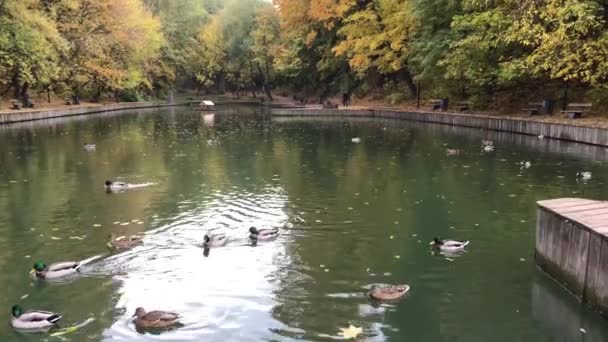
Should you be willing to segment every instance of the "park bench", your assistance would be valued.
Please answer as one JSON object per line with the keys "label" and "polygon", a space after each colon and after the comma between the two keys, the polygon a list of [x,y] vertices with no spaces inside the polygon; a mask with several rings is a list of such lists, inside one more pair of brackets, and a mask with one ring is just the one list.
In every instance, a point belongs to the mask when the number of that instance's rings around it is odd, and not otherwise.
{"label": "park bench", "polygon": [[591,103],[570,103],[569,105],[568,103],[566,110],[562,110],[561,112],[566,114],[568,118],[573,119],[581,118],[583,114],[587,112],[591,109],[592,105]]}
{"label": "park bench", "polygon": [[431,110],[434,111],[439,110],[441,107],[441,100],[437,99],[431,99],[429,102],[431,106]]}
{"label": "park bench", "polygon": [[529,116],[539,115],[541,112],[543,104],[542,102],[529,102],[527,108],[522,108],[521,110],[528,113]]}
{"label": "park bench", "polygon": [[471,106],[471,103],[468,101],[459,101],[461,102],[456,102],[455,106],[458,111],[465,111],[470,110]]}
{"label": "park bench", "polygon": [[64,97],[65,106],[66,105],[72,105],[72,98],[73,97],[68,96]]}
{"label": "park bench", "polygon": [[14,100],[10,100],[11,108],[12,109],[17,110],[21,109],[21,102],[19,100],[13,99]]}

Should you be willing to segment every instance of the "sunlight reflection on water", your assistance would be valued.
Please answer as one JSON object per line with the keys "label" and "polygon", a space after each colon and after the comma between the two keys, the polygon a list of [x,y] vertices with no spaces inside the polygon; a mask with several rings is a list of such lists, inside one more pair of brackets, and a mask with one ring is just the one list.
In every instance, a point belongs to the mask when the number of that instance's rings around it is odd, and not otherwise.
{"label": "sunlight reflection on water", "polygon": [[[158,336],[168,340],[199,340],[202,334],[208,341],[226,341],[239,335],[246,327],[248,337],[240,340],[255,340],[267,335],[269,327],[284,328],[282,324],[274,319],[269,313],[274,305],[272,294],[276,286],[271,280],[278,267],[291,263],[283,245],[289,237],[288,231],[281,231],[281,235],[273,241],[261,242],[254,247],[248,239],[248,228],[252,226],[261,227],[284,227],[288,220],[287,197],[270,187],[253,195],[253,193],[233,191],[227,194],[218,193],[215,198],[200,208],[194,208],[173,218],[173,222],[148,231],[145,238],[145,245],[135,250],[106,259],[105,264],[97,267],[112,270],[116,265],[124,271],[114,277],[120,281],[115,308],[124,314],[103,334],[107,341],[130,340],[143,337],[134,333],[131,317],[137,307],[142,306],[150,310],[157,309],[179,312],[182,316],[181,321],[186,327]],[[202,238],[206,232],[228,234],[228,246],[211,249],[208,257],[203,256]]]}

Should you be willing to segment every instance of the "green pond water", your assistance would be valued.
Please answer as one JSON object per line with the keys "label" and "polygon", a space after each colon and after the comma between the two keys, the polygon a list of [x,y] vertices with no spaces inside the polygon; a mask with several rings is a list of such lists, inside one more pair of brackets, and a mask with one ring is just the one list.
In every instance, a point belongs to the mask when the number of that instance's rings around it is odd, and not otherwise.
{"label": "green pond water", "polygon": [[[607,198],[607,151],[603,148],[479,130],[381,120],[272,119],[246,107],[230,107],[211,115],[184,108],[109,114],[0,126],[0,320],[9,321],[11,305],[19,303],[25,308],[51,310],[63,314],[62,328],[93,320],[75,332],[58,337],[15,333],[7,324],[0,324],[0,341],[329,341],[340,339],[339,330],[352,324],[364,330],[358,341],[506,341],[608,341],[608,321],[583,306],[534,266],[536,200],[559,197]],[[63,284],[32,280],[27,273],[36,259],[51,262],[83,259],[108,252],[104,242],[111,232],[121,235],[143,233],[145,244],[126,252],[110,255],[82,269],[81,276]],[[138,334],[130,318],[138,306],[180,312],[182,328],[160,334]],[[374,284],[410,284],[409,295],[394,303],[372,303],[365,294]],[[466,253],[446,256],[432,252],[428,243],[435,236],[471,240]],[[248,240],[248,227],[280,227],[279,238],[253,246]],[[107,178],[156,186],[108,195],[102,185]],[[212,249],[206,257],[201,246],[205,232],[222,232],[231,239],[225,247]],[[481,151],[481,139],[493,140],[497,149],[488,153]],[[576,179],[576,171],[592,171],[593,179],[583,182]],[[84,151],[84,143],[96,143],[96,151]],[[463,150],[459,155],[446,156],[447,148]],[[530,160],[529,169],[519,164]]]}

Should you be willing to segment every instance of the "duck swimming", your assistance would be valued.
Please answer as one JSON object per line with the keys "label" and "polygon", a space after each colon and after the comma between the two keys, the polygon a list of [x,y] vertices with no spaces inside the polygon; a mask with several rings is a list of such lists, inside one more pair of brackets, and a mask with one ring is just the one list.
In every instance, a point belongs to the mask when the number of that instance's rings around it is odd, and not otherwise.
{"label": "duck swimming", "polygon": [[436,237],[433,240],[430,244],[442,251],[459,251],[464,250],[464,249],[469,243],[469,241],[448,240],[444,240]]}
{"label": "duck swimming", "polygon": [[406,294],[409,290],[411,286],[403,284],[404,285],[395,285],[376,287],[371,290],[368,294],[372,299],[379,300],[394,300],[400,298]]}
{"label": "duck swimming", "polygon": [[115,182],[108,180],[104,183],[105,185],[106,191],[111,192],[119,192],[137,188],[145,187],[156,184],[154,183],[148,183],[134,184],[122,182]]}
{"label": "duck swimming", "polygon": [[30,272],[34,276],[39,279],[44,279],[49,280],[58,279],[66,277],[77,274],[82,266],[83,266],[102,257],[101,254],[82,261],[77,262],[71,261],[55,263],[47,266],[44,262],[38,261],[34,263],[33,268]]}
{"label": "duck swimming", "polygon": [[96,144],[84,144],[83,147],[86,151],[95,151],[96,149]]}
{"label": "duck swimming", "polygon": [[583,172],[577,172],[576,174],[577,178],[582,178],[580,179],[587,181],[585,180],[590,180],[592,177],[592,173],[587,171]]}
{"label": "duck swimming", "polygon": [[133,317],[136,317],[135,321],[135,325],[138,331],[143,331],[153,329],[165,329],[173,327],[178,324],[179,314],[171,312],[157,310],[149,312],[147,312],[143,307],[137,308]]}
{"label": "duck swimming", "polygon": [[109,249],[118,251],[127,250],[139,245],[143,245],[143,237],[135,235],[129,236],[120,236],[116,237],[116,236],[113,232],[109,237],[109,241],[107,245]]}
{"label": "duck swimming", "polygon": [[62,317],[56,313],[43,311],[33,310],[25,312],[23,310],[19,305],[14,305],[12,308],[12,317],[10,323],[14,329],[22,331],[39,332],[46,331],[55,326]]}
{"label": "duck swimming", "polygon": [[211,236],[207,234],[204,236],[204,240],[203,247],[205,248],[216,247],[220,247],[226,244],[227,240],[227,236],[225,234],[221,234],[211,235]]}
{"label": "duck swimming", "polygon": [[105,186],[106,190],[111,191],[120,191],[129,189],[129,184],[124,182],[113,182],[109,180],[108,180],[105,182]]}
{"label": "duck swimming", "polygon": [[259,230],[254,227],[249,228],[250,235],[250,239],[255,240],[268,240],[274,238],[278,236],[278,229],[276,228],[264,229]]}

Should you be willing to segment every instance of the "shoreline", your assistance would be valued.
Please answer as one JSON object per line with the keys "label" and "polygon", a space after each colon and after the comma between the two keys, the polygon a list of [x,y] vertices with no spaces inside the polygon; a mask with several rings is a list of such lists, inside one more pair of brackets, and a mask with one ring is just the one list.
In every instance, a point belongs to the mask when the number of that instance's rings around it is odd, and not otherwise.
{"label": "shoreline", "polygon": [[195,102],[178,102],[174,103],[160,102],[127,102],[123,103],[101,104],[93,104],[74,106],[68,106],[56,108],[41,108],[27,109],[0,111],[0,125],[9,124],[19,122],[31,121],[48,119],[71,116],[84,115],[123,110],[153,108],[184,106],[195,104]]}
{"label": "shoreline", "polygon": [[326,109],[312,108],[302,108],[298,109],[270,109],[271,116],[282,117],[350,117],[386,118],[419,122],[436,123],[440,124],[514,133],[581,143],[608,147],[608,129],[597,127],[584,126],[555,122],[549,122],[541,120],[515,117],[503,117],[478,114],[467,114],[452,112],[444,112],[417,110],[398,110],[390,108]]}

